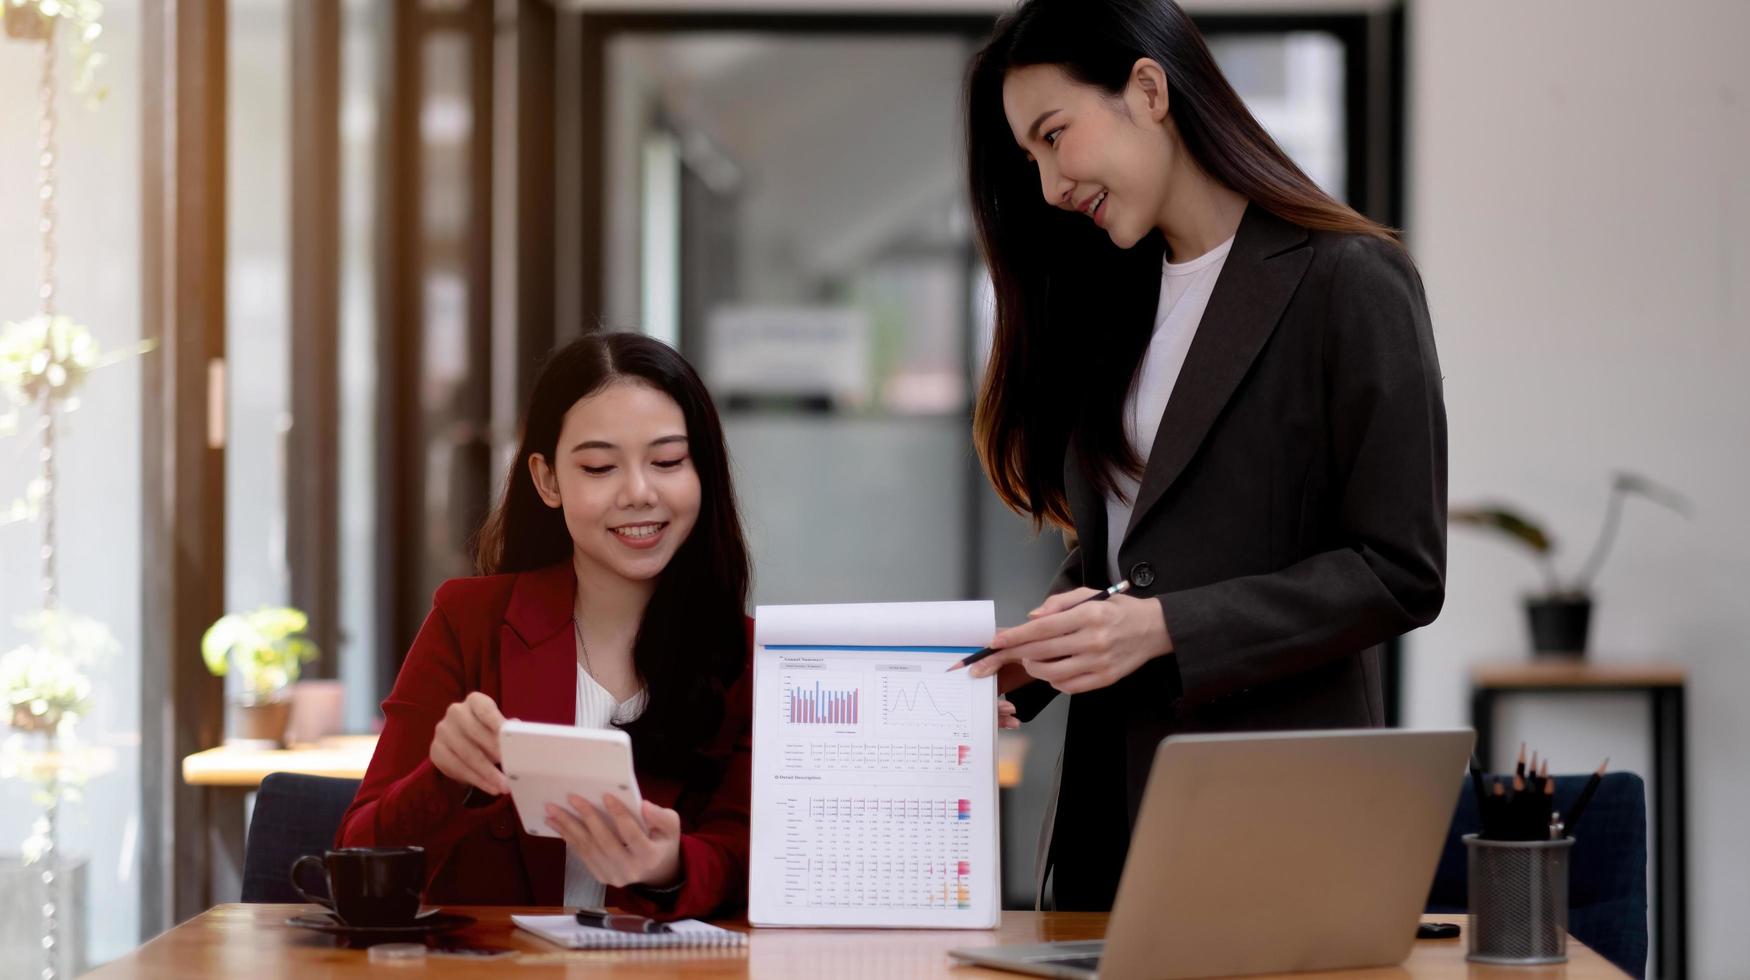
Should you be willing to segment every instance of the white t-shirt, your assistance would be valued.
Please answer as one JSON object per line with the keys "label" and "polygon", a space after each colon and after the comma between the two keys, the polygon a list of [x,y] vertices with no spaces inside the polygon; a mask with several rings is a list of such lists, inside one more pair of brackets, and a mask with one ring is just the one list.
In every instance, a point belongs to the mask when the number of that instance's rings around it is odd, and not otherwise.
{"label": "white t-shirt", "polygon": [[[582,640],[578,638],[578,655],[575,726],[582,728],[599,729],[613,724],[623,725],[635,720],[642,714],[647,702],[646,690],[642,689],[623,702],[616,701],[582,666]],[[591,875],[586,865],[566,848],[563,904],[567,906],[601,908],[605,897],[605,886]]]}
{"label": "white t-shirt", "polygon": [[[1232,237],[1200,256],[1179,264],[1163,260],[1161,289],[1152,335],[1139,374],[1126,402],[1123,419],[1126,439],[1146,467],[1162,416],[1223,265],[1234,241]],[[1117,558],[1130,520],[1140,481],[1120,473],[1116,482],[1123,495],[1106,497],[1108,575],[1114,584],[1123,578]]]}

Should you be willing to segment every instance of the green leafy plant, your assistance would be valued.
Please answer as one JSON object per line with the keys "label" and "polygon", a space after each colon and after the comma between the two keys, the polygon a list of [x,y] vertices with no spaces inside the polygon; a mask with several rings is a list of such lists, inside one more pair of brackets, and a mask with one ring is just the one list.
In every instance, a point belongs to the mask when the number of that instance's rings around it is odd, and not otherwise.
{"label": "green leafy plant", "polygon": [[17,404],[34,403],[45,395],[57,400],[70,399],[90,371],[102,364],[99,346],[88,329],[65,316],[38,316],[6,324],[0,331],[0,391]]}
{"label": "green leafy plant", "polygon": [[1620,472],[1614,476],[1603,526],[1591,553],[1575,579],[1564,581],[1557,572],[1553,560],[1555,543],[1542,525],[1520,511],[1500,504],[1452,509],[1449,514],[1450,523],[1484,528],[1500,533],[1528,549],[1544,577],[1546,593],[1549,597],[1573,598],[1587,596],[1612,546],[1619,527],[1623,501],[1630,496],[1639,496],[1688,517],[1691,507],[1681,495],[1637,474]]}
{"label": "green leafy plant", "polygon": [[[104,353],[88,328],[64,316],[36,316],[0,326],[0,437],[14,435],[19,429],[19,408],[42,404],[45,399],[60,411],[71,412],[79,408],[78,392],[91,372],[156,348],[156,341],[145,341],[131,349]],[[27,486],[25,496],[12,502],[0,502],[0,526],[34,520],[42,510],[47,487],[39,479]]]}
{"label": "green leafy plant", "polygon": [[251,612],[227,614],[217,621],[204,633],[201,645],[203,660],[213,676],[227,676],[229,665],[234,661],[247,695],[258,701],[269,700],[299,678],[302,664],[315,660],[320,654],[318,646],[305,634],[309,619],[302,610],[286,607],[265,607]]}
{"label": "green leafy plant", "polygon": [[[47,316],[39,315],[0,326],[0,394],[15,406],[37,404],[45,395],[66,412],[78,409],[77,392],[91,372],[120,362],[131,356],[149,353],[158,346],[154,340],[144,341],[130,349],[104,353],[90,329],[63,315]],[[0,423],[16,427],[15,416],[0,416]]]}
{"label": "green leafy plant", "polygon": [[104,624],[54,608],[19,618],[19,624],[31,640],[0,657],[0,696],[4,696],[11,727],[23,731],[56,732],[72,724],[89,711],[92,692],[90,672],[103,658],[115,654],[120,648]]}
{"label": "green leafy plant", "polygon": [[103,30],[102,24],[103,4],[97,0],[0,0],[5,6],[7,32],[15,38],[52,43],[56,23],[64,23],[74,32],[71,44],[75,65],[74,91],[86,97],[89,104],[96,105],[106,97],[107,89],[97,84],[97,73],[107,59],[96,47]]}

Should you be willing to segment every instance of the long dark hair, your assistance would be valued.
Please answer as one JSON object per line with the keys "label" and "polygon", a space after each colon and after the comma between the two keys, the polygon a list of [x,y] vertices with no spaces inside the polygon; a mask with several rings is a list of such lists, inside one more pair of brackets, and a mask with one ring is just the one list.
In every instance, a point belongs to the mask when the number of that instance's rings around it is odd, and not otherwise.
{"label": "long dark hair", "polygon": [[1072,450],[1080,473],[1105,494],[1117,491],[1116,472],[1138,473],[1142,466],[1123,435],[1122,410],[1150,337],[1165,240],[1155,231],[1130,250],[1119,249],[1091,223],[1043,201],[1035,172],[1014,140],[1001,104],[1004,79],[1011,69],[1035,65],[1056,65],[1074,80],[1115,96],[1123,92],[1136,61],[1147,56],[1160,63],[1167,77],[1171,117],[1189,155],[1209,176],[1271,213],[1300,226],[1396,240],[1391,231],[1328,196],[1266,134],[1221,72],[1196,26],[1173,0],[1028,0],[998,21],[993,37],[971,61],[965,93],[968,178],[978,240],[993,280],[996,319],[992,349],[974,415],[975,442],[985,471],[1003,502],[1041,524],[1072,525],[1064,488],[1065,454]]}
{"label": "long dark hair", "polygon": [[745,667],[747,638],[744,619],[750,573],[748,555],[736,506],[722,426],[709,392],[693,368],[673,349],[654,339],[631,333],[591,333],[552,351],[538,373],[522,424],[520,444],[501,499],[476,538],[477,567],[482,574],[525,572],[571,560],[573,544],[561,510],[548,507],[538,495],[528,464],[534,453],[555,460],[564,416],[575,403],[615,381],[632,380],[665,393],[677,403],[685,419],[689,454],[701,484],[700,510],[695,525],[660,576],[634,641],[634,663],[649,698],[642,716],[625,727],[637,742],[640,764],[683,774],[721,721],[724,692]]}

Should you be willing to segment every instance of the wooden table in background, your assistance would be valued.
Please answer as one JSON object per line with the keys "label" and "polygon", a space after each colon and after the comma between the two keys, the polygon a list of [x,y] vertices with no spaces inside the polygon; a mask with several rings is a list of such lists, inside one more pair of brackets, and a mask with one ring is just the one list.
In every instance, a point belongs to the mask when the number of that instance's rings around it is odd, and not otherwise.
{"label": "wooden table in background", "polygon": [[340,735],[325,738],[317,742],[278,749],[227,745],[186,756],[181,765],[185,784],[249,790],[257,789],[268,772],[287,772],[341,778],[362,779],[379,739],[374,735]]}
{"label": "wooden table in background", "polygon": [[[1014,978],[1016,974],[952,964],[946,950],[957,947],[1100,938],[1108,918],[1104,914],[1004,912],[1000,928],[989,931],[843,930],[754,930],[746,950],[564,951],[514,927],[508,919],[512,912],[555,912],[561,910],[458,906],[451,910],[479,918],[478,924],[452,935],[460,942],[516,948],[520,955],[492,961],[429,957],[418,965],[369,964],[366,952],[337,947],[330,937],[285,925],[285,919],[312,907],[293,905],[220,905],[87,976],[104,980],[249,976],[257,980],[279,977],[341,978],[425,973],[454,977],[472,977],[588,975],[592,977],[653,976],[791,978],[893,977],[898,978]],[[1462,939],[1418,941],[1401,967],[1281,975],[1296,978],[1400,978],[1404,980],[1546,980],[1620,980],[1624,975],[1590,949],[1570,939],[1568,963],[1562,966],[1504,968],[1467,964]],[[1429,921],[1463,921],[1463,916],[1429,916]],[[746,929],[744,923],[724,923],[731,928]]]}
{"label": "wooden table in background", "polygon": [[[362,779],[378,741],[377,735],[339,735],[325,738],[316,743],[295,745],[284,749],[256,748],[228,745],[192,754],[183,759],[182,777],[187,784],[253,790],[270,772],[293,772],[308,775]],[[1021,746],[998,758],[998,779],[1000,787],[1011,788],[1020,782],[1025,755],[1025,742]]]}
{"label": "wooden table in background", "polygon": [[1596,663],[1580,659],[1546,659],[1478,665],[1471,672],[1471,717],[1477,734],[1476,753],[1486,768],[1492,765],[1494,711],[1501,697],[1526,694],[1570,696],[1624,692],[1642,694],[1650,701],[1653,768],[1649,780],[1653,806],[1653,837],[1647,844],[1655,855],[1653,893],[1654,964],[1649,974],[1673,979],[1688,976],[1686,813],[1685,686],[1688,672],[1681,666],[1669,664]]}

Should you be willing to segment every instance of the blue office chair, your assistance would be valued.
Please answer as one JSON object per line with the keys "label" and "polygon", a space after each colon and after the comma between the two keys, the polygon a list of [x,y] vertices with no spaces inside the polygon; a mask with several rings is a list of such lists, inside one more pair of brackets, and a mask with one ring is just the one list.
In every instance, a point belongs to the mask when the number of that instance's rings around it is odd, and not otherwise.
{"label": "blue office chair", "polygon": [[[1569,933],[1635,978],[1643,978],[1647,963],[1647,838],[1644,785],[1640,777],[1629,772],[1607,773],[1582,816],[1570,856],[1569,899]],[[1480,823],[1473,791],[1467,776],[1426,906],[1429,913],[1461,914],[1467,911],[1467,858],[1462,835],[1478,832]],[[1572,807],[1589,776],[1556,776],[1556,810],[1565,813]]]}
{"label": "blue office chair", "polygon": [[[305,900],[292,886],[288,874],[295,859],[306,854],[320,855],[331,848],[345,812],[359,789],[360,781],[280,772],[267,774],[258,790],[246,842],[241,901],[248,903],[301,903]],[[320,890],[326,889],[312,874],[306,884]]]}

